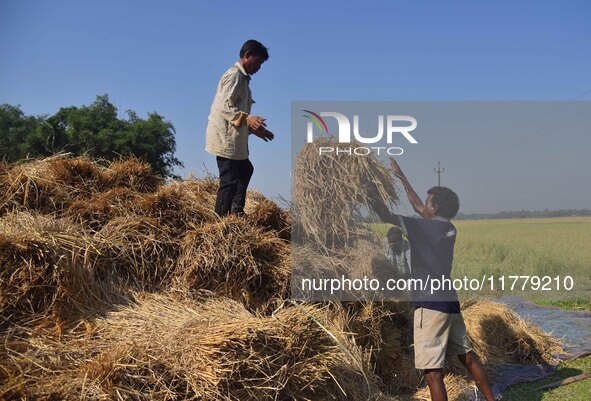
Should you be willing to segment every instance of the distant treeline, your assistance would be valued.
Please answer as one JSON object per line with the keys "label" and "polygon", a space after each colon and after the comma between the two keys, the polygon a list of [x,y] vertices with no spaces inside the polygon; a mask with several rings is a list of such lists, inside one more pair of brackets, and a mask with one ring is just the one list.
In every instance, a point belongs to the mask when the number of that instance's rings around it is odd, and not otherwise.
{"label": "distant treeline", "polygon": [[466,220],[489,219],[507,219],[530,218],[557,217],[586,216],[591,216],[591,209],[569,209],[551,210],[545,209],[540,211],[529,211],[525,210],[517,211],[506,211],[494,213],[480,213],[466,214],[460,213],[456,216],[455,220]]}

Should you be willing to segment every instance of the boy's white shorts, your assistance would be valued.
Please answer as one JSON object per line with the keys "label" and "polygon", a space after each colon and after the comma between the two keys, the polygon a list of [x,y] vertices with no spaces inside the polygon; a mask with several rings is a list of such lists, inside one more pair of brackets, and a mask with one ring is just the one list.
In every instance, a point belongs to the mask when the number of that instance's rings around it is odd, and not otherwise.
{"label": "boy's white shorts", "polygon": [[446,313],[421,307],[416,309],[414,313],[414,339],[415,367],[422,370],[443,368],[446,356],[453,356],[465,354],[472,349],[471,343],[467,336],[466,327],[461,313]]}

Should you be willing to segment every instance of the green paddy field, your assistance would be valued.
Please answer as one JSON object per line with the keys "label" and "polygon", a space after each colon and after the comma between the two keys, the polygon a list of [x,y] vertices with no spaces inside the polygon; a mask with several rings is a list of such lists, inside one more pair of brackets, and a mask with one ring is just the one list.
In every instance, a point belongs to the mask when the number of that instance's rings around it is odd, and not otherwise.
{"label": "green paddy field", "polygon": [[[485,279],[485,284],[482,291],[463,291],[461,297],[467,297],[482,295],[490,296],[511,295],[520,296],[542,304],[554,304],[576,309],[588,309],[591,295],[591,217],[570,217],[560,218],[490,220],[464,220],[454,221],[458,231],[452,275],[454,278]],[[384,237],[389,227],[387,224],[373,224],[373,229]]]}

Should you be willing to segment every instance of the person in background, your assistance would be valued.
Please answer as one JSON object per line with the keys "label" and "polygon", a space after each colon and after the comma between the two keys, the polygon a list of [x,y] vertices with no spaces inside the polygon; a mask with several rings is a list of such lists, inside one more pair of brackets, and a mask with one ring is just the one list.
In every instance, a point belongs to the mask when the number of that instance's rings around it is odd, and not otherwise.
{"label": "person in background", "polygon": [[216,93],[210,111],[206,133],[206,151],[216,156],[216,160],[219,171],[220,184],[216,198],[215,211],[220,217],[230,214],[243,214],[247,189],[254,170],[253,166],[249,159],[248,140],[251,133],[267,142],[274,138],[274,134],[266,129],[265,117],[249,115],[254,102],[249,85],[252,75],[258,72],[264,62],[269,58],[268,49],[256,40],[248,40],[243,45],[239,54],[239,60],[223,74],[218,84]]}
{"label": "person in background", "polygon": [[408,254],[410,251],[409,243],[403,236],[402,229],[398,226],[393,226],[388,230],[385,242],[385,255],[396,268],[402,277],[408,277],[410,274],[408,263]]}

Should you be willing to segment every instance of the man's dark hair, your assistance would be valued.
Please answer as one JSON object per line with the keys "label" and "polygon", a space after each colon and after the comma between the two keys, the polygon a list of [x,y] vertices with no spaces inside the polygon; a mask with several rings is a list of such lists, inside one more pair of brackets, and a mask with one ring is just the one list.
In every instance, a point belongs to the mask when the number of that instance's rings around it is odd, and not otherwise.
{"label": "man's dark hair", "polygon": [[240,58],[244,57],[247,52],[253,56],[258,56],[263,57],[265,61],[269,59],[268,50],[262,43],[252,39],[246,41],[243,45],[241,49],[239,54]]}
{"label": "man's dark hair", "polygon": [[435,215],[450,219],[456,216],[458,212],[459,208],[459,198],[457,194],[449,188],[440,186],[435,186],[437,187],[433,187],[426,192],[432,196],[432,203],[438,207]]}

